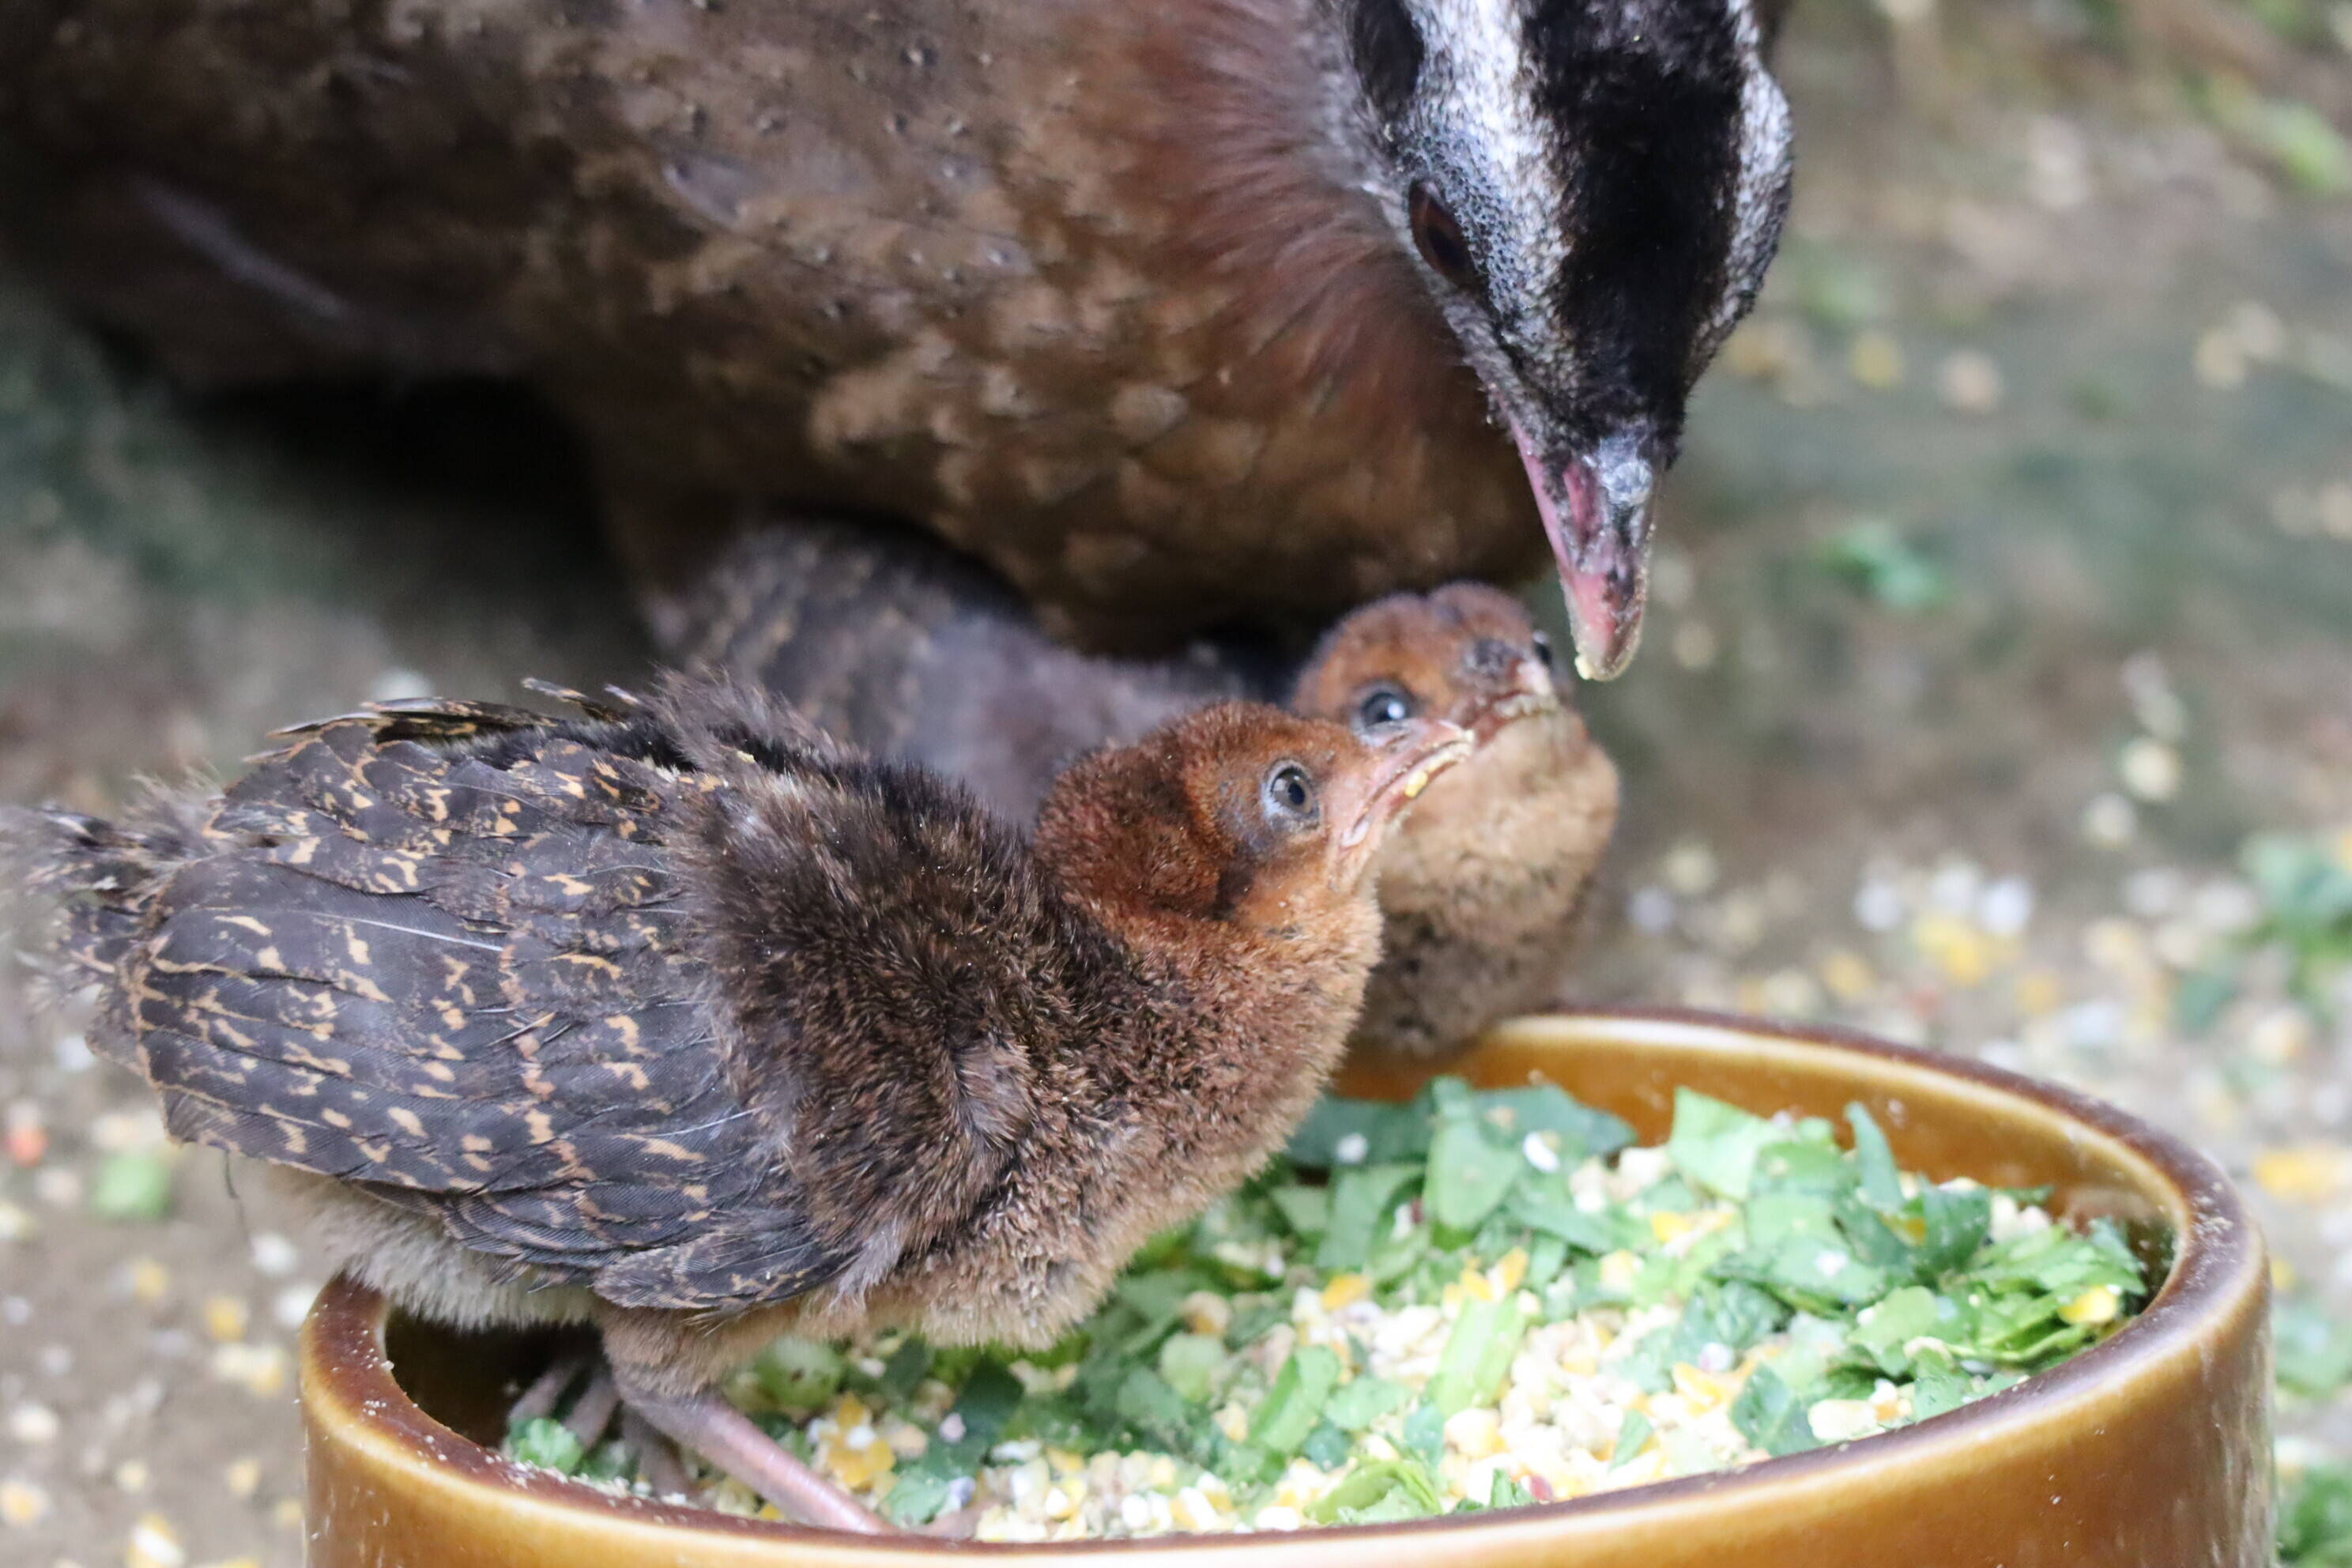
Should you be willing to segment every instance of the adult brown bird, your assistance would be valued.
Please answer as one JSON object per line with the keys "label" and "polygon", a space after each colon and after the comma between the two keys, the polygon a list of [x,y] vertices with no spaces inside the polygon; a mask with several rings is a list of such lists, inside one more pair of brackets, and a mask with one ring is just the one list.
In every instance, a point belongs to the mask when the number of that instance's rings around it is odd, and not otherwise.
{"label": "adult brown bird", "polygon": [[214,5],[205,0],[18,0],[0,11],[0,133],[13,140],[17,242],[94,310],[152,340],[184,371],[219,381],[387,368],[528,376],[584,429],[625,541],[664,605],[742,501],[917,521],[988,562],[1040,607],[1055,636],[1140,650],[1223,622],[1316,623],[1387,591],[1530,573],[1549,534],[1588,674],[1619,671],[1640,629],[1655,479],[1677,451],[1688,390],[1753,297],[1777,244],[1790,179],[1789,115],[1764,61],[1772,0],[405,0],[398,5]]}
{"label": "adult brown bird", "polygon": [[66,900],[62,957],[104,997],[95,1043],[155,1085],[173,1136],[264,1160],[290,1175],[334,1261],[415,1310],[456,1324],[585,1321],[596,1326],[627,1409],[806,1519],[856,1530],[877,1525],[716,1395],[713,1383],[783,1331],[823,1336],[904,1323],[936,1342],[1045,1345],[1093,1305],[1133,1247],[1240,1180],[1278,1147],[1337,1059],[1379,944],[1370,875],[1391,822],[1469,742],[1442,721],[1408,726],[1381,747],[1270,708],[1224,704],[1075,765],[1058,780],[1031,846],[934,775],[845,752],[761,694],[709,679],[673,681],[644,707],[561,721],[514,709],[444,702],[390,708],[312,727],[213,800],[168,802],[122,826],[62,815],[17,820],[38,884]]}
{"label": "adult brown bird", "polygon": [[997,812],[1028,821],[1066,759],[1093,745],[1132,739],[1173,716],[1223,699],[1286,695],[1293,711],[1349,725],[1368,741],[1411,719],[1437,717],[1473,732],[1476,752],[1432,787],[1381,853],[1383,954],[1350,1044],[1359,1051],[1442,1060],[1498,1021],[1557,1001],[1572,957],[1585,894],[1613,831],[1619,801],[1617,772],[1562,690],[1549,642],[1511,596],[1476,583],[1381,598],[1342,617],[1293,672],[1271,651],[1206,641],[1166,660],[1089,657],[1055,645],[1013,592],[977,566],[932,543],[831,523],[765,530],[725,553],[687,619],[701,630],[688,657],[765,686],[835,733],[875,752],[918,762],[968,784]]}

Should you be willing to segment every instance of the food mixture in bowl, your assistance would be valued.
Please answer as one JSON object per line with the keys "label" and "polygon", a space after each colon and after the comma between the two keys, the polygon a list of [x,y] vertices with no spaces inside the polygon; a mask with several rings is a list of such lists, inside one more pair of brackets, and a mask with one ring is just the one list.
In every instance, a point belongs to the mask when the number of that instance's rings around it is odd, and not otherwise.
{"label": "food mixture in bowl", "polygon": [[[1762,1118],[1685,1089],[1665,1144],[1637,1148],[1627,1124],[1547,1086],[1486,1092],[1442,1078],[1409,1106],[1327,1100],[1270,1172],[1136,1258],[1100,1312],[1051,1352],[1025,1355],[944,1349],[895,1334],[845,1349],[781,1342],[740,1379],[733,1394],[747,1411],[889,1519],[1007,1542],[1377,1522],[1573,1498],[1861,1438],[1948,1411],[2053,1366],[2115,1331],[2147,1297],[2152,1271],[2109,1222],[2074,1230],[2041,1206],[2047,1194],[1927,1182],[1901,1170],[1865,1110],[1849,1109],[1850,1150],[1822,1119]],[[510,1455],[614,1488],[639,1487],[631,1454],[617,1443],[586,1455],[557,1422],[541,1418],[509,1435]],[[720,1477],[702,1500],[732,1512],[763,1512],[757,1497]]]}

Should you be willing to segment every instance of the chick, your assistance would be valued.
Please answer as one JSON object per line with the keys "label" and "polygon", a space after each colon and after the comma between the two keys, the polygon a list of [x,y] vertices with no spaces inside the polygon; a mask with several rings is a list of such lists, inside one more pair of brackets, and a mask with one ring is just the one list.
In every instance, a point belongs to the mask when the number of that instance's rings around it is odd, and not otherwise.
{"label": "chick", "polygon": [[862,746],[921,762],[962,780],[1001,812],[1030,816],[1065,755],[1087,745],[1131,738],[1174,714],[1228,696],[1288,694],[1293,710],[1349,724],[1363,735],[1401,718],[1435,715],[1475,732],[1477,753],[1433,789],[1382,854],[1380,883],[1387,955],[1374,976],[1355,1040],[1361,1050],[1433,1060],[1459,1049],[1494,1023],[1553,1001],[1567,971],[1583,893],[1612,834],[1619,802],[1616,770],[1564,697],[1546,639],[1514,598],[1475,584],[1380,599],[1343,617],[1286,677],[1263,648],[1204,641],[1180,658],[1156,661],[1086,656],[1054,644],[1018,597],[980,566],[916,535],[887,539],[838,524],[774,526],[738,542],[696,607],[690,657],[758,680]]}
{"label": "chick", "polygon": [[1372,872],[1391,824],[1427,782],[1469,752],[1463,731],[1432,719],[1367,743],[1342,726],[1243,704],[1218,705],[1067,769],[1047,800],[1032,846],[937,776],[842,749],[768,697],[715,679],[675,679],[646,703],[566,718],[455,701],[392,706],[303,728],[215,799],[167,801],[122,826],[53,812],[12,825],[38,886],[63,900],[58,956],[102,991],[95,1043],[155,1086],[173,1136],[269,1162],[309,1200],[325,1252],[412,1311],[457,1325],[587,1321],[598,1330],[625,1409],[807,1521],[856,1530],[881,1525],[715,1394],[715,1383],[781,1332],[824,1336],[902,1324],[940,1343],[1047,1344],[1087,1311],[1140,1241],[1198,1211],[1278,1148],[1338,1059],[1380,944]]}
{"label": "chick", "polygon": [[1452,1058],[1494,1023],[1556,1001],[1569,964],[1585,892],[1613,831],[1620,800],[1617,770],[1559,689],[1551,645],[1514,598],[1478,584],[1457,584],[1426,595],[1398,595],[1359,608],[1330,631],[1302,669],[1290,700],[1294,712],[1347,723],[1372,742],[1390,726],[1436,717],[1472,730],[1477,745],[1471,762],[1432,785],[1381,854],[1379,896],[1385,919],[1384,951],[1349,1046],[1357,1053],[1426,1062]]}
{"label": "chick", "polygon": [[919,762],[966,784],[991,808],[1022,822],[1034,820],[1060,766],[1085,749],[1134,740],[1169,720],[1223,699],[1281,700],[1296,659],[1233,637],[1198,641],[1174,658],[1129,658],[1084,654],[1055,642],[1016,591],[984,565],[918,531],[838,521],[774,522],[739,538],[705,577],[678,623],[686,634],[667,649],[679,663],[724,668],[765,686],[824,729],[874,753]]}

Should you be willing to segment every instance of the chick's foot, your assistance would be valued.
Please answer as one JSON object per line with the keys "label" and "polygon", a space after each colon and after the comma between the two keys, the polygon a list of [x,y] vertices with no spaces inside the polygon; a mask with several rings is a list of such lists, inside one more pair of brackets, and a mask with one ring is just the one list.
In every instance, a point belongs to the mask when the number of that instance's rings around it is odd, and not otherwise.
{"label": "chick's foot", "polygon": [[698,1493],[688,1472],[675,1444],[634,1409],[624,1407],[621,1412],[621,1436],[636,1460],[639,1473],[656,1497],[698,1499]]}

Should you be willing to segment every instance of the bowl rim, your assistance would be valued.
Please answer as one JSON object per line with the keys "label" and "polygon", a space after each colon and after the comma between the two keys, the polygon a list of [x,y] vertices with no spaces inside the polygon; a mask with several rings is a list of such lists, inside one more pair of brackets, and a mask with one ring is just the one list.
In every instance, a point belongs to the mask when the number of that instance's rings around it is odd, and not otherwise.
{"label": "bowl rim", "polygon": [[1925,1462],[2054,1421],[2124,1385],[2133,1373],[2179,1356],[2268,1289],[2263,1237],[2243,1197],[2214,1160],[2166,1131],[2093,1096],[1956,1055],[1885,1041],[1849,1028],[1664,1006],[1573,1006],[1509,1020],[1487,1033],[1481,1047],[1551,1035],[1603,1035],[1620,1045],[1757,1048],[1801,1058],[1824,1053],[1862,1057],[1881,1076],[1934,1078],[2081,1125],[2134,1166],[2168,1208],[2177,1235],[2172,1267],[2158,1292],[2126,1327],[2053,1370],[1927,1421],[1867,1437],[1722,1470],[1517,1509],[1378,1524],[1319,1526],[1275,1537],[1242,1532],[1041,1542],[958,1542],[910,1533],[865,1536],[608,1492],[582,1481],[517,1464],[451,1430],[418,1406],[394,1379],[381,1331],[388,1309],[377,1293],[340,1276],[322,1293],[302,1333],[302,1401],[312,1422],[327,1405],[341,1414],[343,1442],[394,1450],[378,1457],[397,1460],[428,1453],[443,1482],[505,1493],[511,1500],[604,1515],[612,1525],[656,1526],[701,1536],[822,1547],[846,1555],[985,1555],[1269,1552],[1286,1541],[1364,1540],[1528,1525],[1580,1532],[1634,1524],[1701,1496],[1728,1501],[1761,1490],[1830,1486],[1887,1461]]}

